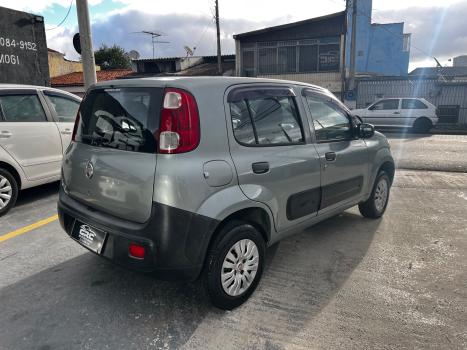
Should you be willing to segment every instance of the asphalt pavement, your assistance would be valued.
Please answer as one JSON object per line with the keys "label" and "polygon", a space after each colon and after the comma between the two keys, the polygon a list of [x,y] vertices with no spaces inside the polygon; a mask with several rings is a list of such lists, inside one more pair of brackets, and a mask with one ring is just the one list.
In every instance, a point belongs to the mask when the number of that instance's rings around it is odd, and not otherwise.
{"label": "asphalt pavement", "polygon": [[56,213],[57,183],[22,192],[17,207],[0,220],[0,237],[50,217],[53,221],[0,243],[0,349],[308,349],[467,349],[467,174],[460,171],[467,160],[467,136],[396,137],[390,139],[398,167],[388,210],[381,220],[372,220],[361,217],[355,208],[292,236],[269,249],[267,267],[258,289],[247,303],[230,312],[215,309],[207,301],[199,283],[163,282],[116,267],[89,252],[67,237],[53,217]]}

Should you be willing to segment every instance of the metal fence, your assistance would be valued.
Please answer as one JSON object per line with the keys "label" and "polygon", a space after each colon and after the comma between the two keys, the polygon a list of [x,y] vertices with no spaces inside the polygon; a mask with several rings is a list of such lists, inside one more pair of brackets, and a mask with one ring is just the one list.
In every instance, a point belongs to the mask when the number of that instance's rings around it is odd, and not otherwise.
{"label": "metal fence", "polygon": [[[357,108],[364,108],[378,99],[385,98],[408,97],[417,97],[424,98],[436,106],[442,111],[446,111],[446,118],[442,118],[440,122],[464,124],[467,124],[467,82],[458,81],[456,82],[446,82],[434,79],[419,79],[415,80],[405,79],[376,79],[372,80],[359,80],[357,88]],[[453,114],[457,112],[457,116]]]}

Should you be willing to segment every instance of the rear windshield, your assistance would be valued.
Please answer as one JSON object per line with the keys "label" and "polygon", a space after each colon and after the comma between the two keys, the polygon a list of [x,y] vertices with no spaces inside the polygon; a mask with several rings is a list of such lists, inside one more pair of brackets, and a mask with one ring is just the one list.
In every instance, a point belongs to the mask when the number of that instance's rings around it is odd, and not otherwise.
{"label": "rear windshield", "polygon": [[80,111],[80,120],[75,141],[99,147],[103,147],[135,152],[154,153],[156,149],[156,143],[155,136],[158,130],[163,94],[163,88],[114,88],[93,90],[88,94],[82,104]]}

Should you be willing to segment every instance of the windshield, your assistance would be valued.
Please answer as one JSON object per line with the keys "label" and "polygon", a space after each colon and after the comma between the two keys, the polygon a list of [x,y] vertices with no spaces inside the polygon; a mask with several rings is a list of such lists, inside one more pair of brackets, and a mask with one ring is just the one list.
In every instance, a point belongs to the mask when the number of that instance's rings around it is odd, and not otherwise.
{"label": "windshield", "polygon": [[158,129],[163,92],[163,88],[120,88],[116,89],[104,89],[92,90],[84,100],[80,110],[80,120],[75,141],[99,147],[113,148],[128,151],[151,153],[155,152],[156,143],[154,135]]}

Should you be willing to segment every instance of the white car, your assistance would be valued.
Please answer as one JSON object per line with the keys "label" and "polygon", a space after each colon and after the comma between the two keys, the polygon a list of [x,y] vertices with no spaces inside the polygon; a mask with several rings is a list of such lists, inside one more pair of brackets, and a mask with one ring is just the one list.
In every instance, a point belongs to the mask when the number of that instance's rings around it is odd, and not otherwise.
{"label": "white car", "polygon": [[364,109],[358,109],[352,110],[353,114],[360,117],[364,123],[369,123],[376,126],[387,127],[394,127],[413,128],[414,132],[423,133],[428,132],[438,121],[437,111],[435,106],[423,98],[388,98],[379,100]]}
{"label": "white car", "polygon": [[77,96],[60,90],[45,87],[24,85],[0,84],[0,217],[9,211],[15,204],[19,190],[59,180],[61,164],[63,154],[70,143],[75,119],[81,99]]}

